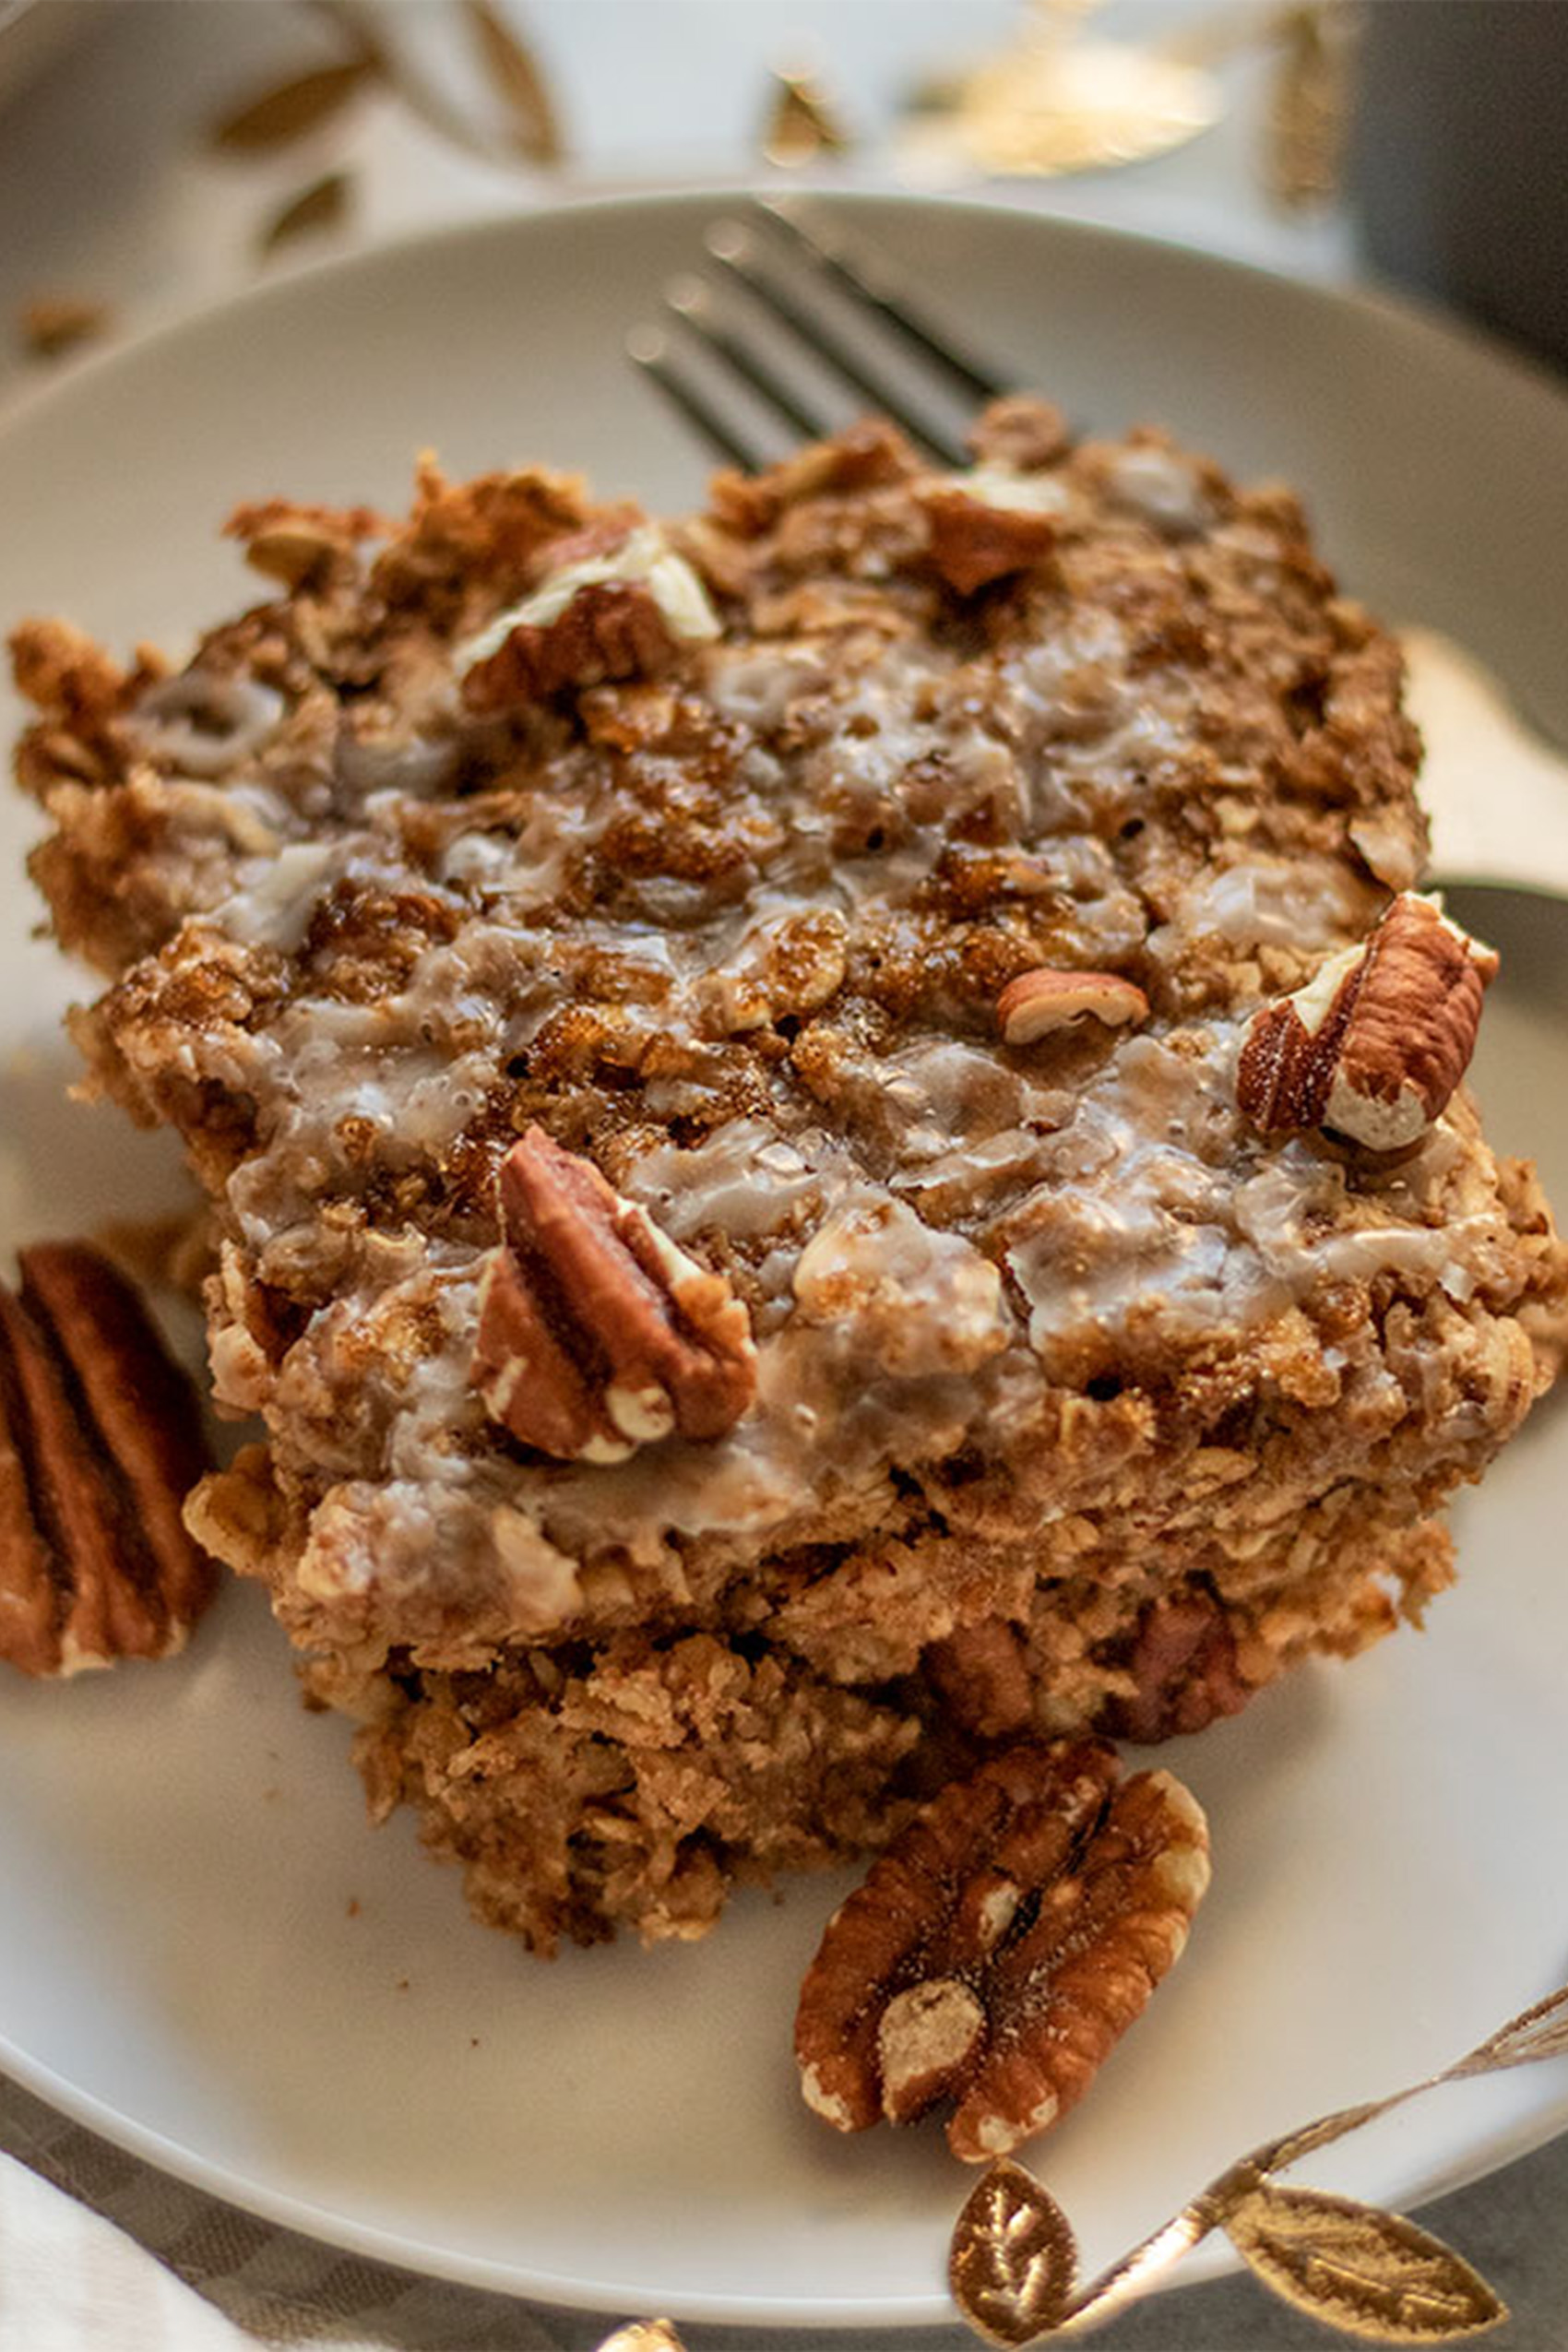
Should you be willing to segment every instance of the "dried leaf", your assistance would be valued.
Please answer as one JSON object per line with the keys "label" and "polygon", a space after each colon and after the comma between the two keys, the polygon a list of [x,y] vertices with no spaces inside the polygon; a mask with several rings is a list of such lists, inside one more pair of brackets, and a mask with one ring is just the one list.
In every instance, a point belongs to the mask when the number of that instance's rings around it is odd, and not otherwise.
{"label": "dried leaf", "polygon": [[1345,29],[1333,0],[1317,0],[1317,4],[1289,8],[1280,23],[1283,54],[1276,71],[1268,109],[1266,168],[1270,194],[1286,208],[1300,208],[1331,200],[1338,193],[1353,95]]}
{"label": "dried leaf", "polygon": [[1058,2204],[1023,2168],[1004,2158],[991,2166],[965,2203],[955,2227],[949,2255],[949,2282],[957,2306],[970,2324],[992,2343],[1016,2348],[1058,2323],[1067,2311],[1076,2268],[1076,2246],[1070,2225]]}
{"label": "dried leaf", "polygon": [[1506,2310],[1483,2279],[1462,2258],[1403,2216],[1322,2192],[1264,2184],[1238,2202],[1224,2217],[1226,2232],[1253,2270],[1283,2299],[1327,2324],[1367,2340],[1406,2345],[1438,2344],[1459,2340],[1491,2327],[1507,2316]]}
{"label": "dried leaf", "polygon": [[210,134],[212,144],[224,150],[250,152],[286,144],[303,136],[342,110],[373,68],[367,56],[312,70],[268,87],[215,123]]}
{"label": "dried leaf", "polygon": [[32,356],[52,359],[101,336],[111,325],[111,313],[102,303],[67,295],[40,294],[24,303],[18,321],[21,340]]}
{"label": "dried leaf", "polygon": [[479,55],[492,86],[515,124],[515,146],[529,160],[542,165],[557,165],[563,159],[563,146],[559,126],[541,75],[530,53],[489,0],[465,0],[465,11],[472,30]]}
{"label": "dried leaf", "polygon": [[781,71],[775,76],[776,89],[764,128],[761,145],[765,159],[781,168],[793,168],[832,153],[846,151],[851,143],[817,82],[809,75]]}
{"label": "dried leaf", "polygon": [[339,224],[346,213],[350,184],[347,173],[334,171],[310,184],[287,201],[264,227],[258,238],[258,251],[265,257],[300,237],[323,232]]}
{"label": "dried leaf", "polygon": [[1445,2080],[1488,2073],[1568,2053],[1568,1988],[1563,1986],[1509,2021],[1448,2071]]}

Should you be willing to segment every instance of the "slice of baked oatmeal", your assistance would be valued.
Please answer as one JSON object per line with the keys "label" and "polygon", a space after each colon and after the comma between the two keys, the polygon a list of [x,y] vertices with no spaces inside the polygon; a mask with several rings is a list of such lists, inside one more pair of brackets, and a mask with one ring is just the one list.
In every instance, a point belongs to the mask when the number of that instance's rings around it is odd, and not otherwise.
{"label": "slice of baked oatmeal", "polygon": [[873,422],[754,480],[720,477],[704,515],[667,528],[537,470],[451,484],[425,464],[408,519],[269,503],[231,526],[275,589],[173,672],[145,650],[128,671],[60,622],[18,632],[18,677],[42,711],[18,763],[53,823],[33,862],[59,937],[110,983],[74,1026],[97,1086],[182,1134],[224,1236],[208,1295],[217,1399],[266,1430],[191,1505],[201,1540],[267,1586],[312,1693],[352,1713],[374,1809],[415,1803],[432,1847],[462,1861],[475,1909],[541,1950],[631,1922],[647,1937],[700,1933],[733,1879],[884,1844],[922,1790],[1000,1737],[1090,1728],[1148,1740],[1228,1714],[1302,1657],[1357,1652],[1449,1581],[1443,1498],[1482,1468],[1550,1379],[1568,1313],[1568,1266],[1528,1167],[1492,1157],[1458,1079],[1492,961],[1414,894],[1425,856],[1396,644],[1334,586],[1287,491],[1243,490],[1156,432],[1073,446],[1051,409],[1019,398],[980,420],[972,472],[941,476]]}

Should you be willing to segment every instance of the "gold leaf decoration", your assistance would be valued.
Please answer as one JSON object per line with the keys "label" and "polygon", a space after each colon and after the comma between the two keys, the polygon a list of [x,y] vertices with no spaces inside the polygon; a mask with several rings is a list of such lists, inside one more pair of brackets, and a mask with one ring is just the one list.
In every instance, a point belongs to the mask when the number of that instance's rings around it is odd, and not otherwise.
{"label": "gold leaf decoration", "polygon": [[362,56],[313,70],[273,84],[219,120],[212,127],[210,142],[220,149],[247,152],[267,149],[297,140],[340,112],[374,68],[368,57]]}
{"label": "gold leaf decoration", "polygon": [[335,171],[321,177],[290,198],[264,227],[257,241],[258,251],[264,258],[303,236],[322,232],[340,224],[347,213],[350,187],[348,174]]}
{"label": "gold leaf decoration", "polygon": [[563,159],[564,145],[557,119],[541,74],[531,54],[491,0],[465,0],[465,10],[486,76],[512,122],[516,149],[530,161],[542,166],[557,165]]}
{"label": "gold leaf decoration", "polygon": [[1056,2325],[1072,2324],[1075,2330],[1098,2325],[1123,2305],[1148,2292],[1160,2277],[1223,2219],[1227,2207],[1216,2191],[1208,2191],[1182,2209],[1170,2222],[1095,2278],[1062,2312]]}
{"label": "gold leaf decoration", "polygon": [[1271,2175],[1445,2083],[1568,2054],[1568,1984],[1514,2017],[1452,2066],[1380,2098],[1333,2111],[1241,2156],[1140,2244],[1075,2295],[1075,2250],[1071,2227],[1054,2200],[1023,2168],[1008,2160],[993,2165],[966,2202],[955,2228],[948,2269],[955,2301],[979,2334],[1013,2351],[1042,2335],[1090,2327],[1145,2292],[1206,2234],[1223,2227],[1257,2276],[1289,2302],[1346,2333],[1405,2346],[1456,2342],[1488,2330],[1507,2316],[1505,2305],[1464,2259],[1403,2216],[1321,2192],[1275,2186]]}
{"label": "gold leaf decoration", "polygon": [[1444,2079],[1458,2079],[1469,2074],[1497,2071],[1568,2053],[1568,1986],[1564,1986],[1515,2017],[1448,2071]]}
{"label": "gold leaf decoration", "polygon": [[966,2202],[956,2225],[949,2256],[949,2282],[956,2303],[970,2324],[991,2343],[1016,2348],[1060,2323],[1069,2307],[1078,2255],[1072,2229],[1056,2201],[1022,2167],[1004,2159],[991,2165]]}
{"label": "gold leaf decoration", "polygon": [[1225,2217],[1225,2230],[1252,2269],[1286,2300],[1327,2324],[1360,2338],[1408,2346],[1454,2342],[1491,2328],[1507,2316],[1506,2309],[1470,2264],[1404,2216],[1321,2192],[1263,2184],[1237,2203]]}
{"label": "gold leaf decoration", "polygon": [[1381,2099],[1361,2103],[1326,2115],[1252,2152],[1250,2160],[1259,2174],[1280,2170],[1374,2120],[1433,2085],[1426,2081]]}
{"label": "gold leaf decoration", "polygon": [[682,2341],[670,2321],[661,2318],[649,2321],[629,2322],[614,2330],[597,2348],[597,2352],[684,2352]]}

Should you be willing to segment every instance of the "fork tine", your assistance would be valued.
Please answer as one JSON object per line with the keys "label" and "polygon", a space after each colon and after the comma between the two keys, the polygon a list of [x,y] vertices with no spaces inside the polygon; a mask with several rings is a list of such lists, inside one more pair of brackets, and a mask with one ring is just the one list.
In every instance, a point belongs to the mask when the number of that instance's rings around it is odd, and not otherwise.
{"label": "fork tine", "polygon": [[757,243],[743,228],[722,223],[708,233],[707,249],[714,259],[741,280],[752,294],[809,350],[894,421],[919,445],[944,464],[962,467],[968,456],[956,438],[914,413],[885,380],[872,374],[861,354],[824,320],[806,309],[758,254]]}
{"label": "fork tine", "polygon": [[886,279],[863,257],[852,257],[848,248],[802,225],[787,201],[772,200],[759,205],[767,220],[862,308],[873,313],[923,361],[941,371],[963,396],[983,401],[994,398],[1007,389],[1004,380],[980,364],[975,356],[945,329],[940,331],[914,308],[901,289],[897,294]]}
{"label": "fork tine", "polygon": [[766,402],[794,432],[809,441],[820,438],[831,430],[830,421],[808,409],[775,374],[770,374],[719,315],[704,283],[698,279],[682,283],[667,294],[666,301],[686,329]]}
{"label": "fork tine", "polygon": [[626,354],[687,425],[691,426],[719,457],[750,474],[760,470],[769,462],[768,453],[749,439],[710,402],[704,391],[672,357],[669,339],[658,328],[639,328],[626,339]]}

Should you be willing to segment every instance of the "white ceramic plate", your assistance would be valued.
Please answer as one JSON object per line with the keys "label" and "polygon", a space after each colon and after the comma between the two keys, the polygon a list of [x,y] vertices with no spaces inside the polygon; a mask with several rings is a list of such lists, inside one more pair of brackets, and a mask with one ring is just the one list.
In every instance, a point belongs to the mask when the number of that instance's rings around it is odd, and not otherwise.
{"label": "white ceramic plate", "polygon": [[[0,2061],[35,2091],[171,2170],[326,2239],[479,2284],[600,2309],[781,2324],[941,2321],[946,2233],[966,2187],[936,2133],[835,2141],[799,2103],[789,2049],[795,1987],[837,1889],[811,1880],[741,1903],[699,1948],[576,1953],[543,1967],[466,1920],[456,1879],[422,1859],[408,1824],[367,1830],[340,1724],[300,1711],[287,1662],[254,1592],[233,1589],[184,1661],[49,1690],[8,1680],[0,1698]],[[1118,2253],[1243,2147],[1327,2108],[1426,2073],[1567,1975],[1567,1587],[1558,1563],[1568,1426],[1545,1411],[1456,1520],[1465,1579],[1430,1621],[1348,1669],[1310,1670],[1170,1758],[1211,1811],[1217,1880],[1182,1968],[1039,2162],[1096,2263]],[[459,471],[541,456],[658,504],[692,497],[705,469],[620,362],[621,330],[695,246],[706,204],[606,205],[466,232],[303,277],[79,372],[0,431],[0,619],[59,609],[114,641],[182,636],[250,591],[215,528],[232,502],[273,492],[391,504],[426,444]],[[1282,471],[1304,490],[1343,577],[1393,616],[1449,630],[1496,667],[1541,723],[1568,740],[1568,402],[1526,373],[1408,315],[1298,288],[1190,254],[1016,213],[861,198],[851,208],[972,330],[1092,425],[1158,417],[1243,473]],[[0,822],[0,1241],[74,1229],[170,1196],[172,1156],[61,1099],[72,1064],[56,1028],[68,991],[17,873],[25,817],[8,804]],[[1517,2154],[1568,2122],[1561,2069],[1445,2091],[1318,2163],[1326,2186],[1407,2204]],[[1489,1015],[1479,1079],[1502,1142],[1535,1147],[1568,1201],[1562,911],[1489,909],[1510,962]]]}

